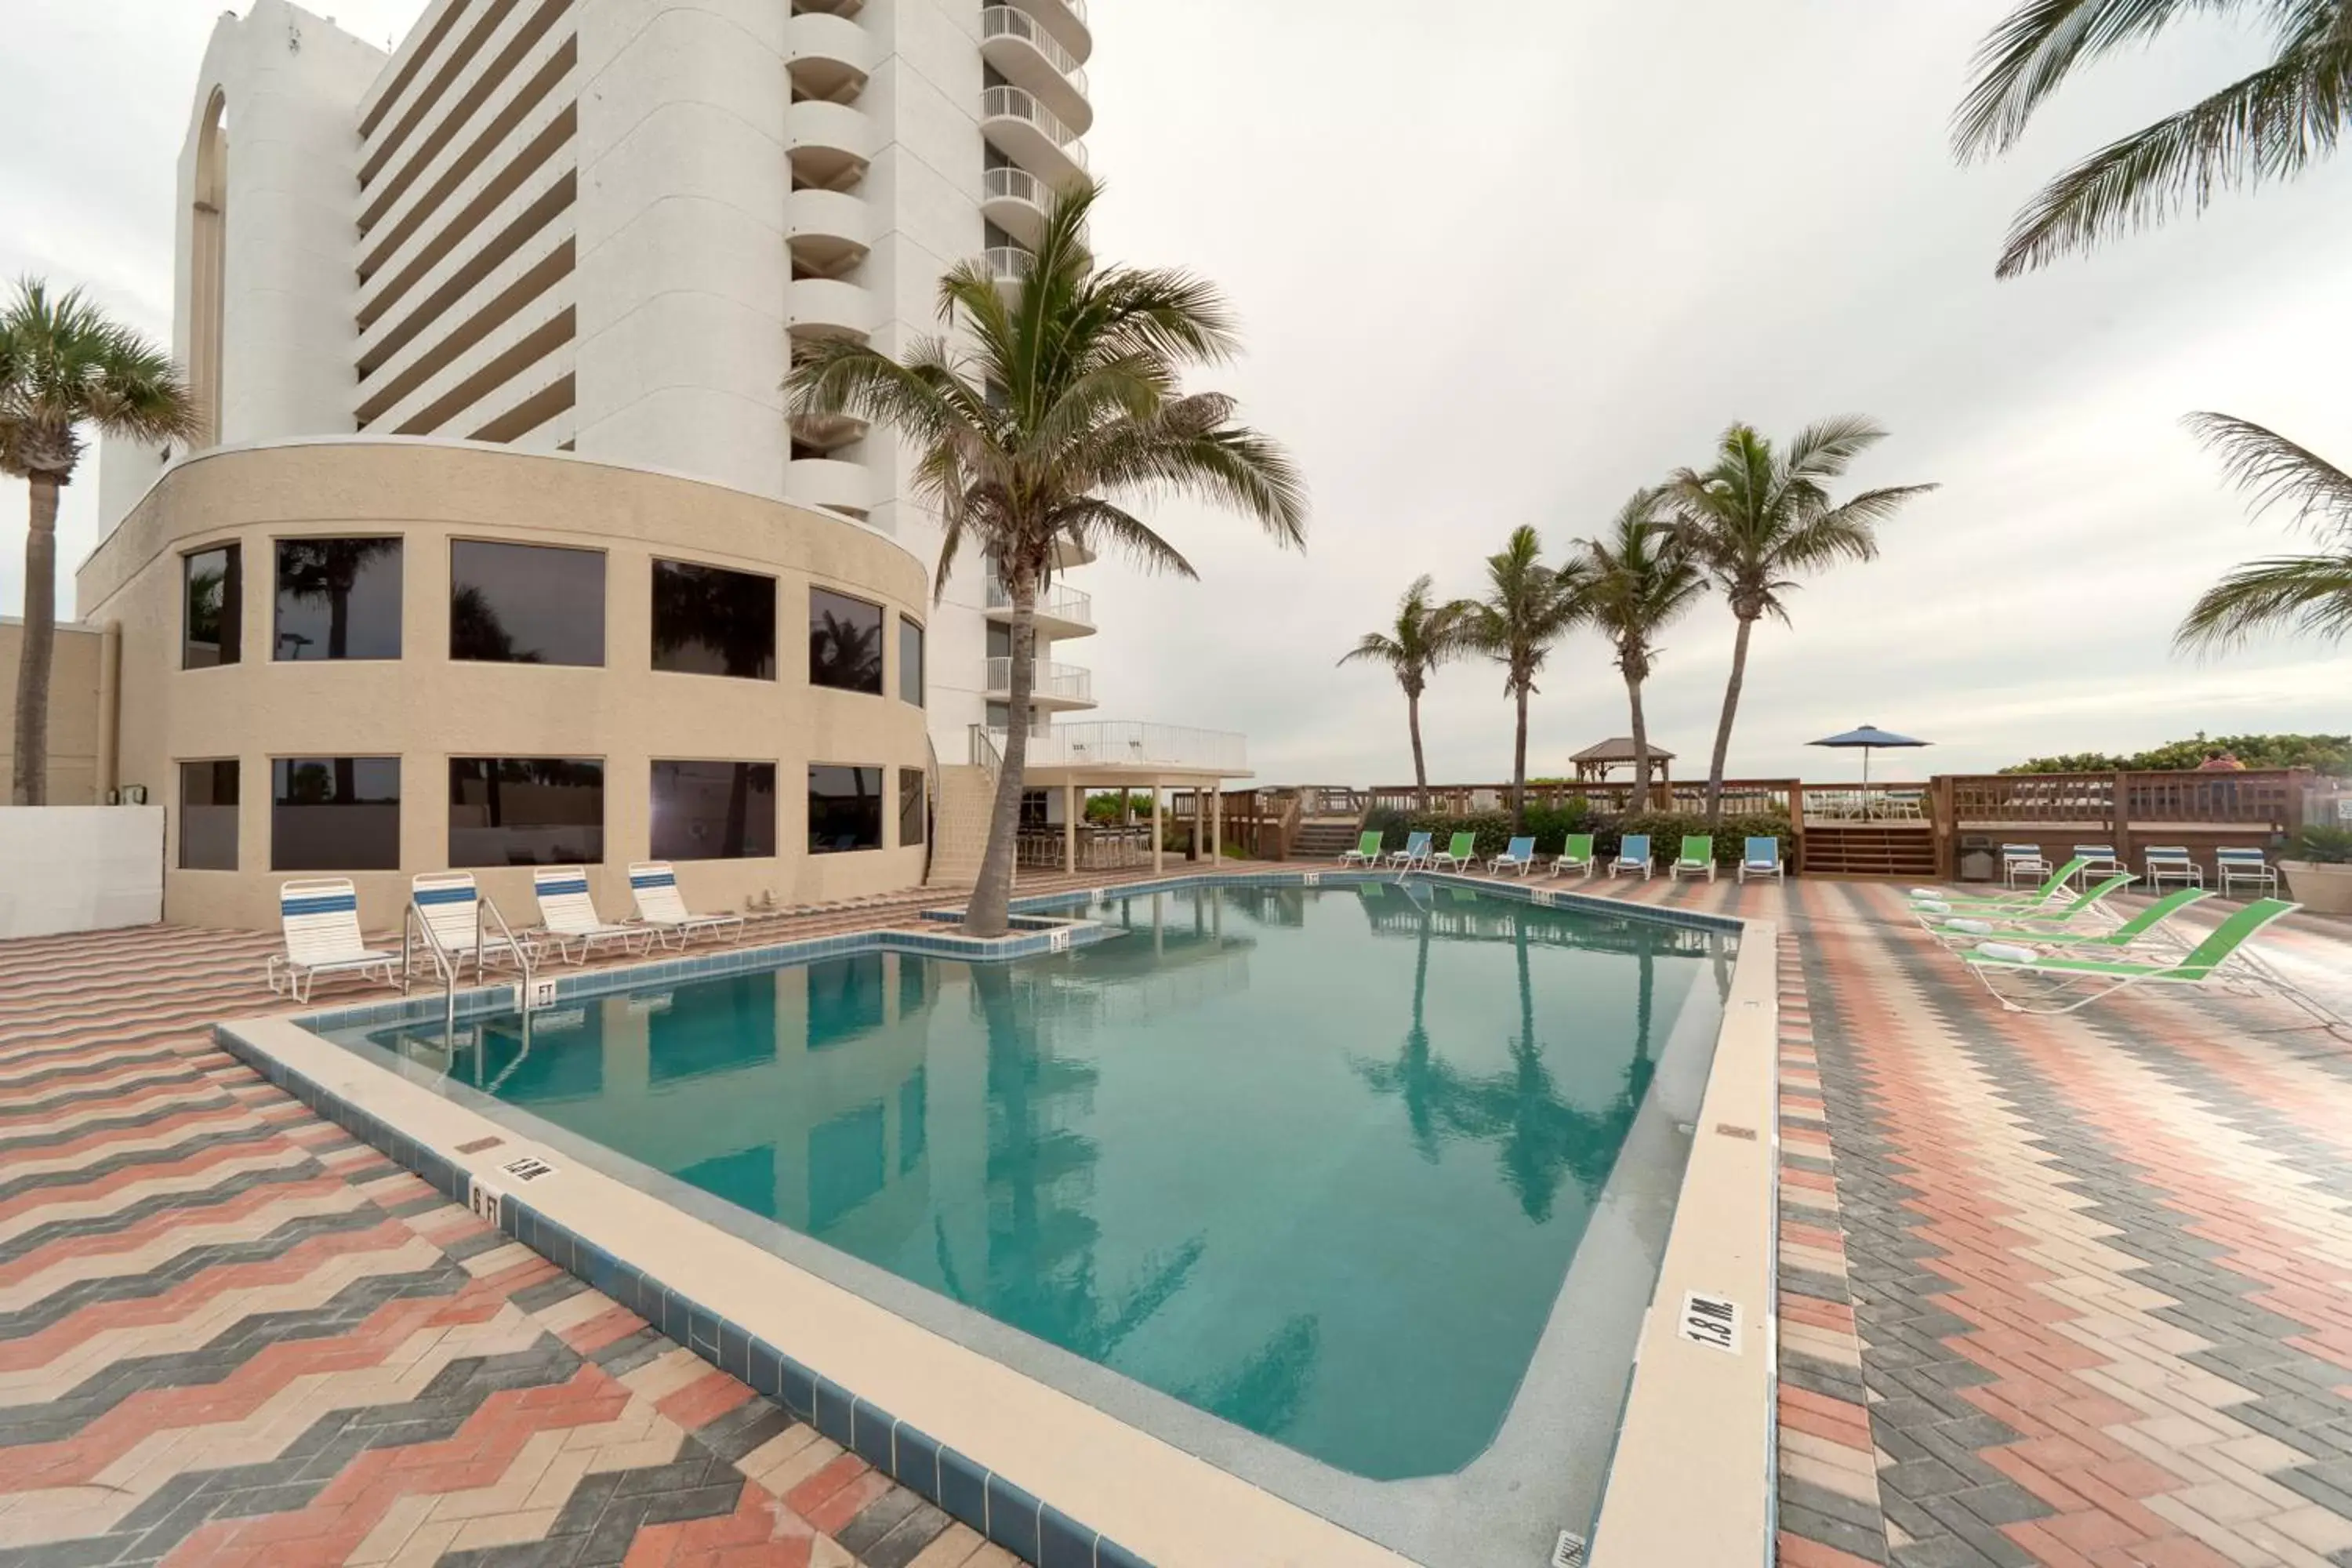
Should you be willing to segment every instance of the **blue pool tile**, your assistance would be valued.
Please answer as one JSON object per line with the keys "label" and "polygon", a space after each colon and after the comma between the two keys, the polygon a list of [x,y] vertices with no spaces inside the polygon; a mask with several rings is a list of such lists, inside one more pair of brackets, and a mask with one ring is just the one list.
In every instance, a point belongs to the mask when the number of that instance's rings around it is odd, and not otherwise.
{"label": "blue pool tile", "polygon": [[1106,1537],[1097,1538],[1096,1552],[1096,1568],[1153,1568],[1147,1561]]}
{"label": "blue pool tile", "polygon": [[1039,1568],[1096,1568],[1097,1534],[1048,1505],[1042,1509],[1039,1521],[1039,1551],[1036,1560]]}
{"label": "blue pool tile", "polygon": [[1039,1562],[1040,1500],[992,1471],[987,1479],[988,1512],[987,1538],[1030,1563]]}
{"label": "blue pool tile", "polygon": [[715,1314],[698,1305],[690,1305],[688,1317],[688,1337],[683,1342],[698,1354],[715,1362],[719,1352],[719,1321]]}
{"label": "blue pool tile", "polygon": [[815,1383],[814,1424],[822,1434],[846,1447],[853,1440],[853,1397],[848,1392],[828,1379],[819,1376]]}
{"label": "blue pool tile", "polygon": [[892,1432],[896,1423],[893,1417],[863,1399],[853,1401],[851,1449],[871,1465],[887,1475],[892,1462]]}
{"label": "blue pool tile", "polygon": [[752,1338],[747,1350],[747,1372],[744,1380],[754,1391],[773,1401],[782,1402],[782,1352],[763,1340]]}
{"label": "blue pool tile", "polygon": [[750,1384],[750,1338],[746,1331],[730,1321],[721,1320],[718,1326],[718,1364],[720,1370],[745,1383]]}
{"label": "blue pool tile", "polygon": [[813,1424],[815,1412],[815,1392],[816,1377],[813,1371],[789,1356],[784,1356],[781,1370],[781,1402],[795,1416]]}
{"label": "blue pool tile", "polygon": [[940,1444],[927,1434],[903,1421],[895,1427],[892,1476],[929,1500],[937,1501],[940,1487]]}
{"label": "blue pool tile", "polygon": [[938,1453],[939,1491],[935,1500],[946,1512],[983,1534],[987,1532],[987,1472],[970,1458],[950,1447],[941,1447]]}

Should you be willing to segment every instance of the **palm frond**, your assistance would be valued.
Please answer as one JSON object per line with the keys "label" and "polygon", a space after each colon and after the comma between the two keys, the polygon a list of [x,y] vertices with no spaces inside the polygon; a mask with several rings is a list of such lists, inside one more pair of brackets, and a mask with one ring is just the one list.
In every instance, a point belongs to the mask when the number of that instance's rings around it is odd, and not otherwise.
{"label": "palm frond", "polygon": [[1198,580],[1198,572],[1180,552],[1131,513],[1106,500],[1089,497],[1076,500],[1055,510],[1055,531],[1078,539],[1099,552],[1105,545],[1123,554],[1140,570],[1164,572],[1191,580]]}
{"label": "palm frond", "polygon": [[2025,0],[1981,41],[1972,61],[1973,79],[1953,119],[1953,145],[1963,160],[2006,152],[2022,133],[2037,110],[2077,68],[2127,43],[2143,42],[2185,14],[2221,8],[2213,0]]}
{"label": "palm frond", "polygon": [[2352,476],[2305,447],[2258,424],[2224,414],[2200,411],[2182,421],[2197,438],[2221,460],[2224,478],[2232,485],[2252,493],[2252,512],[2256,516],[2274,506],[2292,506],[2296,524],[2319,518],[2322,534],[2343,532],[2352,537]]}
{"label": "palm frond", "polygon": [[2178,113],[2106,145],[2053,181],[2020,213],[2005,242],[1996,274],[2011,278],[2107,238],[2160,223],[2181,211],[2203,211],[2218,191],[2291,178],[2334,151],[2352,113],[2352,38],[2331,33]]}
{"label": "palm frond", "polygon": [[1785,455],[1786,472],[1795,479],[1816,480],[1842,476],[1855,458],[1885,437],[1886,432],[1867,416],[1850,415],[1825,418],[1803,428],[1790,443]]}
{"label": "palm frond", "polygon": [[1357,645],[1337,661],[1339,666],[1362,661],[1378,662],[1400,671],[1403,670],[1411,660],[1408,651],[1394,638],[1380,633],[1367,633],[1360,637]]}
{"label": "palm frond", "polygon": [[2335,556],[2280,557],[2251,562],[2235,569],[2198,599],[2176,632],[2175,646],[2188,650],[2218,651],[2242,645],[2260,634],[2276,631],[2299,632],[2335,641],[2352,634],[2352,554]]}

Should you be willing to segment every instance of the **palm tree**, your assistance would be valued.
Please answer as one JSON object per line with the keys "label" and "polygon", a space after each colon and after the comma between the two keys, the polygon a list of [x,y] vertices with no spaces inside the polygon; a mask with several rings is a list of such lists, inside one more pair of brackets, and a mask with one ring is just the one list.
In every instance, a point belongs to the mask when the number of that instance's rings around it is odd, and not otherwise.
{"label": "palm tree", "polygon": [[1630,499],[1616,516],[1606,537],[1579,541],[1580,554],[1589,583],[1592,621],[1614,647],[1614,660],[1626,683],[1634,753],[1634,782],[1631,809],[1638,814],[1648,809],[1650,756],[1642,690],[1657,652],[1654,639],[1659,631],[1691,607],[1705,593],[1706,580],[1667,519],[1660,491],[1645,489]]}
{"label": "palm tree", "polygon": [[1418,706],[1432,669],[1462,651],[1460,605],[1433,605],[1430,599],[1433,579],[1425,574],[1413,582],[1401,600],[1391,630],[1365,634],[1355,647],[1337,661],[1342,666],[1359,660],[1379,663],[1390,668],[1406,695],[1418,809],[1428,809],[1427,778]]}
{"label": "palm tree", "polygon": [[2132,229],[2155,226],[2184,209],[2201,212],[2218,188],[2252,186],[2294,177],[2330,153],[2352,121],[2352,4],[2345,0],[2023,0],[1985,37],[1974,58],[1974,79],[1954,117],[1953,146],[1963,160],[2005,153],[2021,138],[2038,110],[2075,70],[2120,49],[2137,49],[2176,20],[2232,11],[2268,29],[2273,56],[2265,66],[2176,113],[2107,144],[2051,182],[2015,218],[1996,270],[2011,278]]}
{"label": "palm tree", "polygon": [[2216,650],[2239,645],[2260,632],[2279,628],[2313,634],[2333,642],[2352,634],[2352,475],[2262,426],[2218,413],[2199,413],[2185,421],[2209,448],[2221,457],[2227,479],[2252,494],[2255,514],[2279,503],[2294,506],[2295,523],[2310,523],[2329,552],[2265,558],[2237,568],[2200,596],[2175,634],[2178,647]]}
{"label": "palm tree", "polygon": [[78,289],[54,298],[44,282],[26,278],[0,314],[0,473],[26,479],[30,492],[21,648],[15,721],[12,801],[18,805],[46,803],[48,692],[55,630],[56,525],[60,489],[70,481],[85,448],[82,426],[118,437],[152,443],[194,434],[198,422],[191,395],[165,353],[110,320]]}
{"label": "palm tree", "polygon": [[1100,188],[1087,182],[1057,198],[1021,285],[1004,290],[977,260],[953,267],[939,285],[942,321],[969,335],[970,352],[943,336],[917,341],[901,362],[854,339],[828,339],[810,351],[787,382],[794,414],[819,417],[850,411],[894,427],[917,448],[917,494],[940,512],[944,534],[935,578],[942,592],[959,552],[969,542],[992,561],[1013,605],[1007,735],[985,854],[964,919],[975,934],[1000,935],[1006,926],[1034,681],[1036,602],[1065,547],[1117,547],[1146,567],[1197,575],[1181,552],[1114,500],[1188,495],[1253,517],[1282,545],[1303,544],[1306,500],[1302,479],[1274,441],[1233,422],[1234,400],[1221,394],[1182,392],[1181,369],[1231,360],[1240,345],[1230,309],[1214,287],[1182,271],[1099,266],[1086,243],[1086,224]]}
{"label": "palm tree", "polygon": [[1489,595],[1482,601],[1460,601],[1449,607],[1459,616],[1461,644],[1504,665],[1507,674],[1506,689],[1516,703],[1514,769],[1511,800],[1514,832],[1523,829],[1528,700],[1551,647],[1591,613],[1584,568],[1577,562],[1557,570],[1540,563],[1540,540],[1532,526],[1521,525],[1510,535],[1504,551],[1487,559]]}
{"label": "palm tree", "polygon": [[1867,561],[1876,554],[1875,528],[1911,499],[1937,488],[1931,484],[1871,489],[1833,506],[1823,485],[1844,473],[1854,458],[1884,438],[1885,433],[1863,416],[1842,416],[1810,426],[1781,451],[1749,426],[1735,425],[1722,435],[1716,460],[1706,470],[1681,469],[1667,481],[1664,499],[1676,513],[1675,533],[1716,588],[1726,595],[1738,622],[1734,653],[1710,765],[1705,807],[1710,827],[1719,823],[1722,784],[1754,624],[1766,614],[1789,623],[1784,595],[1796,587],[1795,575],[1848,561]]}

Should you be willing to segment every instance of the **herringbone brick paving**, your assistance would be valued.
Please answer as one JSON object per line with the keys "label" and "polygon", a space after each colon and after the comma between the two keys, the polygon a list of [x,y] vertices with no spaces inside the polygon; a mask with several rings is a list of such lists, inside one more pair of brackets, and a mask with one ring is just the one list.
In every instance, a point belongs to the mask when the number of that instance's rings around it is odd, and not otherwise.
{"label": "herringbone brick paving", "polygon": [[[0,945],[0,1563],[616,1563],[981,1565],[1010,1560],[837,1447],[302,1110],[212,1047],[206,1023],[270,1005],[257,981],[266,938],[157,929]],[[1899,889],[1801,881],[1788,888],[1595,884],[1633,901],[1690,903],[1781,921],[1780,1561],[1797,1567],[2352,1564],[2352,1048],[2271,1005],[2232,997],[2124,998],[2066,1020],[2007,1016],[1902,917]],[[2352,1011],[2352,933],[2298,920],[2273,944],[2300,980]],[[919,900],[762,921],[756,940],[913,919]]]}

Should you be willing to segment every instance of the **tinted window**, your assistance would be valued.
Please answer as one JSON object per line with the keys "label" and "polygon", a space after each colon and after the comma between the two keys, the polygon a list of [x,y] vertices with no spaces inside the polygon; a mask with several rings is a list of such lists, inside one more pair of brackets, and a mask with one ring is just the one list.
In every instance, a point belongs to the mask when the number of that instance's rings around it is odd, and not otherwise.
{"label": "tinted window", "polygon": [[604,765],[598,759],[450,759],[448,864],[454,868],[551,864],[562,865],[601,863],[603,858]]}
{"label": "tinted window", "polygon": [[402,651],[402,542],[398,538],[285,539],[277,542],[273,658],[284,661],[398,658]]}
{"label": "tinted window", "polygon": [[459,659],[597,667],[604,662],[604,556],[600,552],[572,549],[459,541],[452,543],[451,658]]}
{"label": "tinted window", "polygon": [[903,847],[922,844],[925,838],[926,816],[926,775],[921,770],[901,769],[898,773],[899,795],[898,810],[898,844]]}
{"label": "tinted window", "polygon": [[271,866],[275,871],[397,869],[400,864],[400,777],[398,758],[292,758],[272,760]]}
{"label": "tinted window", "polygon": [[878,695],[883,691],[883,615],[879,606],[819,588],[810,589],[809,665],[811,684]]}
{"label": "tinted window", "polygon": [[842,852],[881,847],[883,805],[882,797],[883,770],[878,767],[812,765],[809,770],[809,849],[812,854]]}
{"label": "tinted window", "polygon": [[657,560],[653,563],[652,613],[652,667],[658,670],[764,679],[775,679],[776,586],[772,578],[695,564]]}
{"label": "tinted window", "polygon": [[763,858],[775,855],[776,769],[773,763],[656,761],[652,763],[652,858],[667,860]]}
{"label": "tinted window", "polygon": [[184,556],[184,668],[204,668],[238,663],[241,637],[241,547],[231,544]]}
{"label": "tinted window", "polygon": [[181,763],[181,809],[179,829],[180,865],[182,868],[234,870],[237,868],[238,802],[238,763],[234,760]]}
{"label": "tinted window", "polygon": [[924,702],[924,627],[910,619],[901,617],[899,624],[899,694],[902,700],[920,707]]}

